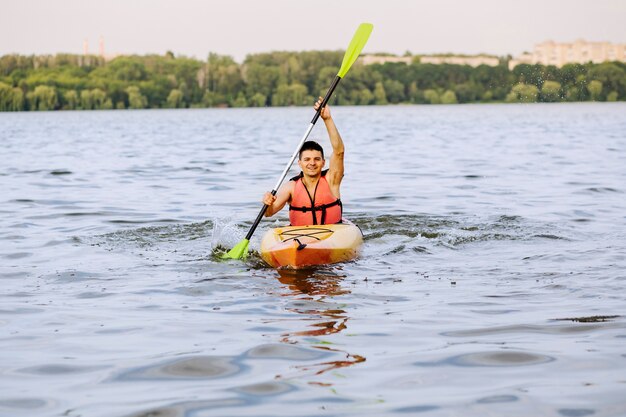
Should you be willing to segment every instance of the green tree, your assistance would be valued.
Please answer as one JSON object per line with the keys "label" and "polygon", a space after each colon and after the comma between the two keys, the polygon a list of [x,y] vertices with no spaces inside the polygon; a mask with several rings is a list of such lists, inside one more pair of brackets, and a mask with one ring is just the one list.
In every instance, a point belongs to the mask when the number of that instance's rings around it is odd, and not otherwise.
{"label": "green tree", "polygon": [[494,98],[494,92],[491,90],[487,90],[482,94],[481,99],[481,101],[484,102],[489,102],[493,100]]}
{"label": "green tree", "polygon": [[227,107],[228,105],[227,101],[224,95],[220,93],[208,91],[205,91],[202,101],[203,105],[207,107]]}
{"label": "green tree", "polygon": [[455,95],[460,103],[468,103],[476,101],[481,94],[481,92],[475,83],[471,82],[467,82],[459,84],[454,87],[454,91]]}
{"label": "green tree", "polygon": [[183,100],[185,105],[201,99],[202,90],[200,85],[205,73],[200,71],[204,69],[202,63],[194,59],[183,57],[178,58],[166,61],[165,67],[165,71],[160,71],[159,74],[162,78],[165,75],[173,75],[176,83],[178,83],[178,88],[183,94]]}
{"label": "green tree", "polygon": [[561,97],[561,83],[554,81],[545,81],[542,86],[540,95],[541,101],[546,102],[555,102],[560,101]]}
{"label": "green tree", "polygon": [[565,64],[560,70],[560,76],[558,80],[562,85],[566,89],[571,91],[573,86],[578,86],[582,83],[584,84],[586,78],[588,66],[580,64]]}
{"label": "green tree", "polygon": [[148,107],[153,108],[166,107],[167,99],[173,85],[163,76],[158,76],[148,80],[139,82],[137,86],[141,93],[141,95],[145,97],[146,101],[144,108]]}
{"label": "green tree", "polygon": [[65,102],[64,109],[72,110],[76,110],[78,108],[79,104],[79,97],[76,91],[77,90],[69,90],[63,93],[63,101]]}
{"label": "green tree", "polygon": [[381,83],[380,81],[376,83],[374,91],[374,99],[375,104],[379,105],[383,105],[388,104],[386,93],[385,89],[382,82]]}
{"label": "green tree", "polygon": [[590,95],[590,97],[592,101],[596,101],[600,100],[602,93],[603,85],[601,81],[596,80],[592,80],[587,86],[587,89]]}
{"label": "green tree", "polygon": [[272,96],[272,106],[283,106],[304,105],[309,104],[312,100],[310,96],[308,96],[307,88],[302,84],[297,83],[290,85],[283,84],[278,86]]}
{"label": "green tree", "polygon": [[108,109],[112,108],[111,103],[106,94],[102,89],[96,88],[91,91],[91,94],[94,108],[101,110]]}
{"label": "green tree", "polygon": [[13,88],[9,85],[0,81],[0,111],[10,111],[13,98]]}
{"label": "green tree", "polygon": [[428,89],[424,91],[424,98],[427,103],[434,104],[439,104],[441,103],[441,99],[438,92],[433,89]]}
{"label": "green tree", "polygon": [[616,63],[608,62],[598,64],[591,67],[588,72],[588,79],[600,81],[602,83],[603,87],[602,97],[604,97],[611,91],[616,91],[620,96],[626,94],[626,70],[621,67]]}
{"label": "green tree", "polygon": [[20,111],[24,110],[25,106],[25,97],[23,91],[23,90],[18,87],[15,87],[11,90],[13,91],[13,95],[10,108],[11,111]]}
{"label": "green tree", "polygon": [[369,105],[373,103],[375,99],[374,94],[367,88],[363,88],[357,91],[356,92],[356,96],[354,102],[358,105]]}
{"label": "green tree", "polygon": [[564,82],[565,97],[567,101],[583,101],[587,100],[589,94],[587,89],[585,73],[587,71],[582,71],[585,67],[580,66],[572,68],[582,69],[580,72],[576,74],[571,67],[564,66],[565,70],[564,69],[565,74],[562,78]]}
{"label": "green tree", "polygon": [[26,95],[30,103],[30,108],[41,111],[45,111],[54,110],[58,103],[58,96],[55,88],[50,86],[40,85],[35,88],[35,90]]}
{"label": "green tree", "polygon": [[[311,93],[317,96],[324,96],[324,95],[330,84],[336,75],[337,69],[329,66],[325,66],[320,69],[319,74],[315,78],[314,87]],[[343,89],[345,93],[345,87],[342,87],[342,89],[338,89],[337,93]],[[349,77],[346,77],[346,81],[348,81]]]}
{"label": "green tree", "polygon": [[410,103],[424,103],[426,102],[424,98],[423,92],[417,87],[417,83],[414,81],[410,83],[408,90],[408,99]]}
{"label": "green tree", "polygon": [[[0,111],[17,111],[23,109],[23,94],[21,90],[17,88],[14,88],[7,84],[0,81]],[[16,99],[16,92],[21,93],[21,99]]]}
{"label": "green tree", "polygon": [[169,94],[167,100],[167,107],[170,108],[181,108],[185,107],[183,99],[183,93],[178,89],[172,89]]}
{"label": "green tree", "polygon": [[536,102],[539,93],[539,89],[534,85],[520,83],[512,87],[511,92],[507,95],[506,100],[508,102],[523,102],[525,103]]}
{"label": "green tree", "polygon": [[539,89],[540,89],[546,80],[558,80],[560,77],[560,70],[554,66],[546,66],[539,64],[530,65],[528,64],[520,64],[513,69],[513,73],[518,83],[522,84],[533,85]]}
{"label": "green tree", "polygon": [[610,102],[614,102],[618,100],[618,93],[615,91],[611,91],[607,96],[607,101]]}
{"label": "green tree", "polygon": [[289,88],[287,84],[283,84],[278,86],[274,92],[273,92],[271,101],[273,106],[288,106],[290,103],[290,99]]}
{"label": "green tree", "polygon": [[81,108],[84,110],[93,110],[95,106],[93,98],[93,95],[91,90],[83,90],[80,94],[80,98]]}
{"label": "green tree", "polygon": [[404,86],[402,82],[392,79],[383,82],[383,84],[387,99],[390,103],[395,104],[399,103],[405,100]]}
{"label": "green tree", "polygon": [[[496,100],[504,100],[511,87],[515,82],[515,75],[510,71],[506,65],[499,65],[495,67],[484,65],[480,65],[474,69],[471,77],[473,83],[478,86],[477,97],[481,97],[481,100],[485,101]],[[488,90],[492,93],[487,94]]]}
{"label": "green tree", "polygon": [[290,92],[294,105],[300,105],[302,106],[311,104],[315,100],[308,94],[308,90],[305,85],[298,82],[294,82],[294,83],[290,85]]}
{"label": "green tree", "polygon": [[[202,74],[206,74],[206,89],[217,97],[223,96],[223,99],[218,100],[222,104],[227,101],[232,100],[237,96],[240,91],[244,91],[246,86],[244,80],[241,67],[229,56],[222,56],[212,53],[210,53],[206,65],[202,70]],[[252,78],[258,81],[254,76],[259,75],[253,71]],[[261,85],[265,79],[260,81]]]}
{"label": "green tree", "polygon": [[123,56],[114,59],[108,66],[108,70],[116,79],[124,81],[138,81],[145,80],[147,76],[147,71],[145,66],[138,57],[127,57]]}
{"label": "green tree", "polygon": [[126,89],[128,96],[128,108],[133,109],[142,109],[147,107],[147,101],[146,97],[142,95],[140,89],[135,86],[131,86]]}
{"label": "green tree", "polygon": [[255,107],[265,107],[267,103],[267,97],[264,95],[260,93],[256,93],[251,97],[250,102],[250,106]]}
{"label": "green tree", "polygon": [[232,101],[231,106],[237,108],[246,107],[248,106],[248,102],[243,92],[239,92],[239,93],[236,98]]}
{"label": "green tree", "polygon": [[264,66],[252,63],[254,64],[244,64],[244,80],[246,81],[248,94],[251,95],[258,93],[265,95],[267,97],[271,97],[272,92],[277,88],[277,83],[280,75],[278,68],[274,67]]}
{"label": "green tree", "polygon": [[455,92],[451,90],[446,90],[441,96],[441,103],[444,104],[454,104],[458,103],[458,101]]}

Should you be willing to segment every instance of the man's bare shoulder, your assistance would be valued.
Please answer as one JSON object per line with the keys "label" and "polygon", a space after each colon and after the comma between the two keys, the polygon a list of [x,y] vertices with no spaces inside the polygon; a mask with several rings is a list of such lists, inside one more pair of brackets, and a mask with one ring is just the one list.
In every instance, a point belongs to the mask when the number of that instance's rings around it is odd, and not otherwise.
{"label": "man's bare shoulder", "polygon": [[289,180],[280,187],[281,192],[285,193],[289,195],[289,197],[291,197],[293,193],[295,185],[295,181],[293,180]]}
{"label": "man's bare shoulder", "polygon": [[326,174],[326,178],[329,184],[331,185],[335,185],[339,186],[344,176],[344,172],[341,170],[337,170],[329,169],[327,173]]}

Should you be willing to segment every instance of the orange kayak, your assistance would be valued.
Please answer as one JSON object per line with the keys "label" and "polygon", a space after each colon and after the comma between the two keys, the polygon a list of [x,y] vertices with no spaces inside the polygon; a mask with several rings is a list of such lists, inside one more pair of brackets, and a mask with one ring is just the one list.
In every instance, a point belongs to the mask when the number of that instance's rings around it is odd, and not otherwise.
{"label": "orange kayak", "polygon": [[266,232],[261,242],[261,256],[264,261],[273,267],[301,268],[309,266],[322,265],[348,261],[356,258],[363,243],[363,236],[361,230],[351,222],[343,221],[345,223],[326,225],[292,226],[275,228]]}

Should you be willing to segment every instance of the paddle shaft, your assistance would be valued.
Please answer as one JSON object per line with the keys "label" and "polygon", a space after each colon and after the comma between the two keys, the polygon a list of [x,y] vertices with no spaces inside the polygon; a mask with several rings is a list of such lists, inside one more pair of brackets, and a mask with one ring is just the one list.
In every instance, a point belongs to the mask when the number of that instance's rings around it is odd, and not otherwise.
{"label": "paddle shaft", "polygon": [[[293,163],[298,156],[302,146],[308,137],[321,114],[322,109],[324,108],[341,79],[342,78],[337,75],[329,88],[304,135],[300,141],[289,162],[283,171],[280,178],[270,193],[275,196],[278,189],[284,180]],[[245,239],[249,241],[269,206],[264,204],[256,218],[252,226],[246,236]]]}

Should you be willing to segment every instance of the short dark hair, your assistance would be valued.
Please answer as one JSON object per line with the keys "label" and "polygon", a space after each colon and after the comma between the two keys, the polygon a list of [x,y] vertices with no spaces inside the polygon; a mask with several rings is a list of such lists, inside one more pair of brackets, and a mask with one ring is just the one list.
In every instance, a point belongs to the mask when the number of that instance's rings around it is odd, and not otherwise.
{"label": "short dark hair", "polygon": [[302,153],[303,151],[310,150],[315,150],[321,152],[322,158],[323,160],[324,158],[324,152],[322,146],[318,143],[314,141],[306,141],[304,143],[300,149],[299,154],[299,159],[301,159]]}

